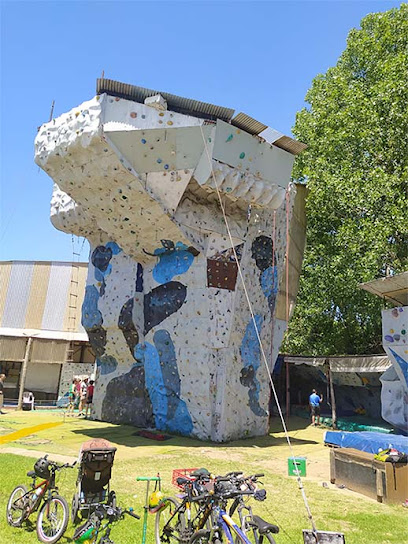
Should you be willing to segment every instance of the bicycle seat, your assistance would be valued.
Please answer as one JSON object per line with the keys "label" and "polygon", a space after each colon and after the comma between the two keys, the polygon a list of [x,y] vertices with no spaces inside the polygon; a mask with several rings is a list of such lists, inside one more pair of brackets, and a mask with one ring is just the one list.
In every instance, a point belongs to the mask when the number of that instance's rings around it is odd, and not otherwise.
{"label": "bicycle seat", "polygon": [[191,480],[186,478],[180,477],[178,477],[176,481],[178,485],[182,486],[183,485],[187,483],[191,482]]}
{"label": "bicycle seat", "polygon": [[34,478],[35,476],[36,478],[36,474],[35,471],[32,470],[32,471],[27,472],[27,476],[30,477]]}
{"label": "bicycle seat", "polygon": [[264,520],[260,517],[255,515],[251,518],[253,523],[258,529],[260,534],[264,534],[268,532],[275,533],[279,533],[279,527]]}

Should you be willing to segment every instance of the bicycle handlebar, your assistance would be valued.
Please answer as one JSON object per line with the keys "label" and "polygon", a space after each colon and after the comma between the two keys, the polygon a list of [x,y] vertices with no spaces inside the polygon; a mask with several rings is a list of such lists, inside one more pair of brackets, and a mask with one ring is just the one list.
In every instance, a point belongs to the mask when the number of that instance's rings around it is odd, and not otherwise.
{"label": "bicycle handlebar", "polygon": [[125,513],[129,515],[138,520],[140,520],[140,516],[139,516],[129,509],[130,510],[126,510],[122,513]]}
{"label": "bicycle handlebar", "polygon": [[244,495],[253,495],[254,493],[251,489],[246,491],[228,491],[224,492],[204,493],[199,495],[199,496],[191,498],[191,502],[197,502],[208,498],[221,499],[227,499],[236,497]]}
{"label": "bicycle handlebar", "polygon": [[77,463],[77,461],[71,464],[67,463],[60,465],[57,463],[53,461],[48,461],[49,464],[56,470],[61,470],[67,468],[74,468]]}

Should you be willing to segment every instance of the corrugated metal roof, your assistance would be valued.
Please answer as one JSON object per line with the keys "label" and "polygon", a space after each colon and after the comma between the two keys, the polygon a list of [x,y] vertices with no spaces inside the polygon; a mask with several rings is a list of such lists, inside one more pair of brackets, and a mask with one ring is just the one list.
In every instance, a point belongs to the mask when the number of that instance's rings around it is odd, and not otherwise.
{"label": "corrugated metal roof", "polygon": [[307,148],[307,145],[299,141],[293,139],[287,136],[283,136],[277,140],[273,142],[273,146],[274,145],[294,155],[298,155]]}
{"label": "corrugated metal roof", "polygon": [[166,92],[149,89],[119,82],[111,79],[99,78],[97,81],[97,86],[96,90],[97,94],[106,93],[110,95],[138,102],[143,103],[146,98],[159,94],[166,99],[169,109],[176,112],[201,118],[214,120],[219,119],[229,122],[234,114],[233,109],[223,107],[170,94]]}
{"label": "corrugated metal roof", "polygon": [[[96,90],[97,94],[107,93],[109,95],[133,101],[140,103],[144,103],[145,99],[159,94],[166,99],[169,109],[176,112],[208,120],[216,121],[218,119],[228,122],[252,135],[257,135],[269,128],[269,127],[246,114],[242,112],[238,113],[233,119],[234,109],[219,106],[174,95],[166,92],[149,89],[116,81],[110,79],[98,78]],[[308,146],[287,136],[283,136],[272,143],[274,145],[294,155],[301,153]]]}
{"label": "corrugated metal roof", "polygon": [[253,135],[257,135],[262,132],[268,128],[268,126],[260,122],[246,114],[242,112],[240,112],[232,119],[231,124]]}

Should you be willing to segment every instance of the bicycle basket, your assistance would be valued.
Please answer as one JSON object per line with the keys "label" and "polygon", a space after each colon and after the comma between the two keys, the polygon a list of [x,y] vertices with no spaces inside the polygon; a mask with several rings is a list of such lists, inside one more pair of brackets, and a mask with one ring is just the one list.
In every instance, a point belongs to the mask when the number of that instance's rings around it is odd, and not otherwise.
{"label": "bicycle basket", "polygon": [[196,468],[186,468],[182,469],[174,469],[172,475],[172,484],[182,490],[183,486],[180,486],[177,482],[177,478],[182,477],[192,481],[196,480],[195,479],[195,477],[190,474],[199,469]]}

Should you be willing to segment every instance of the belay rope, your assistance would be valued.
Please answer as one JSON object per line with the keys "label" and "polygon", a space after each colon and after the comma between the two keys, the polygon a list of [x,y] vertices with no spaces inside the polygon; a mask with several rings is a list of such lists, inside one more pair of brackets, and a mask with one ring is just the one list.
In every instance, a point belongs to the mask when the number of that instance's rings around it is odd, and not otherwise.
{"label": "belay rope", "polygon": [[[225,225],[238,271],[249,310],[260,349],[261,354],[271,386],[274,398],[288,445],[293,459],[295,458],[293,449],[280,405],[276,390],[268,364],[265,352],[260,336],[253,309],[246,286],[244,278],[233,240],[221,195],[213,167],[212,160],[209,153],[207,143],[203,132],[202,125],[200,125],[200,130],[209,164],[211,170],[211,174],[217,194]],[[289,295],[288,291],[289,283],[289,193],[286,189],[286,241],[287,245],[286,250],[286,310],[287,324],[289,321]],[[303,499],[308,518],[311,524],[313,532],[317,531],[314,521],[297,464],[294,463],[297,483]]]}

